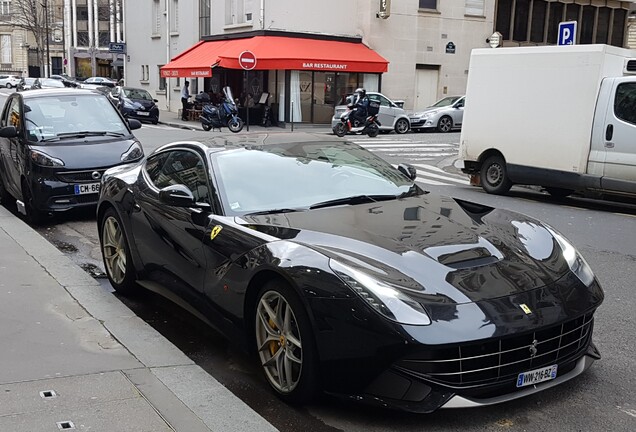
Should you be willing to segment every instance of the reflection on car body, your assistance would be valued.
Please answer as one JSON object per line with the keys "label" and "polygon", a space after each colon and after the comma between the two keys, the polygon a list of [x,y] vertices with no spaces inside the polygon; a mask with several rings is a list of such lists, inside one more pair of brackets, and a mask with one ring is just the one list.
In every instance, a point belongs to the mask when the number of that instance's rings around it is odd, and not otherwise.
{"label": "reflection on car body", "polygon": [[429,412],[439,408],[477,406],[510,400],[550,387],[579,375],[600,357],[592,341],[593,316],[603,299],[603,292],[588,265],[570,243],[553,228],[519,213],[428,193],[414,184],[415,170],[404,164],[397,168],[353,143],[309,134],[283,135],[221,136],[206,142],[177,142],[163,146],[140,162],[106,171],[97,211],[102,253],[110,282],[119,293],[130,294],[144,287],[182,300],[189,310],[211,324],[244,349],[257,352],[265,378],[276,395],[293,402],[307,401],[320,390],[363,402],[417,412]]}

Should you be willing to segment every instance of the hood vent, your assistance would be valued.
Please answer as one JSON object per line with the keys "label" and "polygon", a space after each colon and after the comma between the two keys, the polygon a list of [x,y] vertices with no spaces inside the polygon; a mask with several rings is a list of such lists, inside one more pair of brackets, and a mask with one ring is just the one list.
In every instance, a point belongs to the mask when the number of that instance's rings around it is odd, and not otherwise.
{"label": "hood vent", "polygon": [[629,75],[636,75],[636,59],[628,59],[625,64],[624,73],[624,74]]}
{"label": "hood vent", "polygon": [[499,261],[499,259],[491,254],[486,248],[480,247],[462,250],[457,252],[441,255],[437,257],[437,261],[446,266],[456,269],[485,266]]}

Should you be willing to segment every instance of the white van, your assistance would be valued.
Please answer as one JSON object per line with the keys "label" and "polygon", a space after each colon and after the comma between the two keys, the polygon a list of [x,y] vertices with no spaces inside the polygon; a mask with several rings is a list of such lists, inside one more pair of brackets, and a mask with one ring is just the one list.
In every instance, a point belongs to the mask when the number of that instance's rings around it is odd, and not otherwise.
{"label": "white van", "polygon": [[539,185],[555,196],[565,196],[575,191],[590,191],[619,195],[636,195],[636,51],[604,45],[522,47],[473,50],[470,62],[463,127],[460,139],[460,166],[463,172],[480,177],[481,186],[489,193],[505,194],[513,184]]}

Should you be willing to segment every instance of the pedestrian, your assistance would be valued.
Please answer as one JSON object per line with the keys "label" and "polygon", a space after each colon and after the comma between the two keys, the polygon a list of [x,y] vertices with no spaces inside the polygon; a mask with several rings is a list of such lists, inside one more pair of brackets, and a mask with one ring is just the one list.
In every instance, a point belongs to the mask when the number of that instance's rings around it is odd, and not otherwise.
{"label": "pedestrian", "polygon": [[190,96],[189,89],[189,81],[186,80],[181,90],[182,113],[182,120],[186,121],[188,120],[187,115],[189,104],[188,105],[188,100]]}

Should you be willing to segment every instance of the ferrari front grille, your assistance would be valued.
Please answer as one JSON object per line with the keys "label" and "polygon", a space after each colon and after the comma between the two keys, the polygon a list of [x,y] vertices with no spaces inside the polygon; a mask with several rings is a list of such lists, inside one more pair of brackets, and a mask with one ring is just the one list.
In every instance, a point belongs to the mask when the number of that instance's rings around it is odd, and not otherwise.
{"label": "ferrari front grille", "polygon": [[455,387],[471,387],[516,379],[519,373],[556,364],[576,358],[583,354],[590,343],[593,326],[593,313],[589,313],[576,319],[554,326],[534,332],[520,335],[449,347],[428,349],[400,360],[393,366],[405,373]]}

